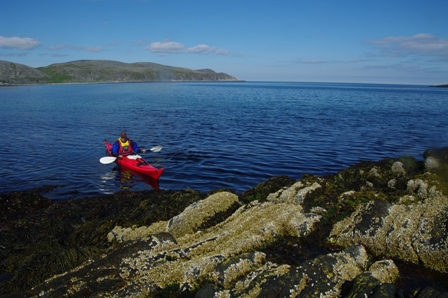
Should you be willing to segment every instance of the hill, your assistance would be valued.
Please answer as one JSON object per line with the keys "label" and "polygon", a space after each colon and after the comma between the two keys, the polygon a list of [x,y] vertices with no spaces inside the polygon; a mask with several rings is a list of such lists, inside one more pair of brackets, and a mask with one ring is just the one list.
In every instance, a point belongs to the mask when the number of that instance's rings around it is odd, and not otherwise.
{"label": "hill", "polygon": [[46,83],[48,80],[48,76],[44,73],[34,68],[21,64],[14,63],[0,60],[0,85],[21,84],[33,84]]}
{"label": "hill", "polygon": [[105,60],[81,60],[69,62],[54,64],[45,67],[33,68],[25,65],[4,61],[0,61],[0,85],[25,84],[66,83],[90,83],[113,82],[139,82],[162,81],[239,81],[237,78],[224,73],[218,73],[210,69],[206,69],[194,70],[185,68],[168,66],[149,62],[127,63]]}

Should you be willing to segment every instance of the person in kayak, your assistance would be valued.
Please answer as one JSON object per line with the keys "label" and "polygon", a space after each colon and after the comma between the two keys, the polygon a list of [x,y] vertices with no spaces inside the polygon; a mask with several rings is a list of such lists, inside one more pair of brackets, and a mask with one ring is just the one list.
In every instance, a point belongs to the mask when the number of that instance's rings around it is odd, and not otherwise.
{"label": "person in kayak", "polygon": [[112,155],[121,158],[124,156],[131,155],[129,154],[145,153],[147,149],[139,149],[137,143],[128,138],[126,132],[122,131],[118,139],[114,144],[112,147]]}

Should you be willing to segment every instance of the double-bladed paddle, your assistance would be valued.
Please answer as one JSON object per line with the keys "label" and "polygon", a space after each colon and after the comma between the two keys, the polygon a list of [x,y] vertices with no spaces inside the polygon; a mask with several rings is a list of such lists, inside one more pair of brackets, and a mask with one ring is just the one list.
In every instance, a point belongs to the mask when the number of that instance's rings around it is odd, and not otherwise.
{"label": "double-bladed paddle", "polygon": [[[100,158],[100,163],[105,164],[109,164],[113,162],[118,158],[116,157],[111,156],[108,156]],[[149,149],[149,150],[153,152],[159,152],[164,147],[160,145],[159,145]],[[142,157],[140,156],[136,154],[137,155],[130,155],[126,156],[127,158],[132,159],[137,159]]]}

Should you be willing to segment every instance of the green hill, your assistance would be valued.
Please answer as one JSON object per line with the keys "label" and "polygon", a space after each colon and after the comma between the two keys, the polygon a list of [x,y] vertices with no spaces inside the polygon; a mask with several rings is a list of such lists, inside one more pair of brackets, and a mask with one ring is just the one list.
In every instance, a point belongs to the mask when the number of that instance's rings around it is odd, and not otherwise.
{"label": "green hill", "polygon": [[194,70],[185,68],[167,66],[149,62],[125,63],[116,61],[100,60],[81,60],[69,62],[54,64],[45,67],[33,68],[25,65],[4,61],[0,61],[0,85],[19,84],[67,83],[90,83],[113,82],[139,82],[162,81],[239,81],[237,78],[224,73],[218,73],[209,69]]}

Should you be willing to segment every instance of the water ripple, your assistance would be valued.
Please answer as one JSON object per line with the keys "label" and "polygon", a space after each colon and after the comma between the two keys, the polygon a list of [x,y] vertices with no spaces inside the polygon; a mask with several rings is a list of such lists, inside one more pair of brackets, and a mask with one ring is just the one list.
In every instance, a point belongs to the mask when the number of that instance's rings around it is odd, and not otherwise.
{"label": "water ripple", "polygon": [[2,124],[2,139],[9,141],[10,146],[4,146],[1,155],[0,192],[25,189],[53,184],[61,186],[47,196],[64,199],[110,193],[123,189],[147,189],[152,187],[137,177],[124,178],[114,165],[102,165],[97,161],[105,154],[103,139],[114,141],[123,129],[143,147],[164,146],[161,152],[143,154],[155,167],[162,167],[166,169],[159,182],[162,189],[181,189],[190,188],[204,191],[224,187],[242,192],[273,176],[286,175],[298,179],[305,173],[320,175],[333,173],[360,161],[410,155],[420,159],[425,148],[448,145],[448,106],[446,102],[448,90],[419,86],[351,84],[296,83],[171,83],[30,86],[0,88],[0,120]]}

